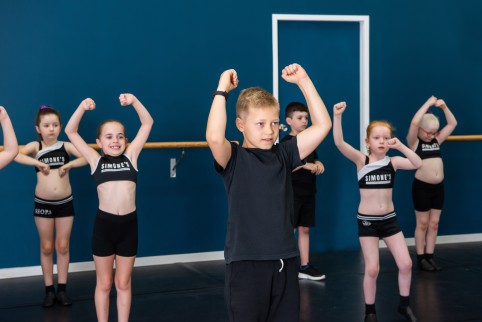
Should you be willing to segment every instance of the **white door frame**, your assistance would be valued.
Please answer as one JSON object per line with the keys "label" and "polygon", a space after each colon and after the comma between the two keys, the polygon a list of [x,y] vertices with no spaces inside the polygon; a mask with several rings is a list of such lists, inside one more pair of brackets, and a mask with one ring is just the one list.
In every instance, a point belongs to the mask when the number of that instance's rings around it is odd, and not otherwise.
{"label": "white door frame", "polygon": [[272,35],[273,57],[273,94],[279,101],[279,71],[278,48],[278,25],[279,21],[307,21],[330,22],[358,22],[360,26],[360,87],[360,151],[365,151],[365,144],[364,142],[365,130],[369,123],[369,16],[335,15],[309,15],[287,14],[272,14]]}

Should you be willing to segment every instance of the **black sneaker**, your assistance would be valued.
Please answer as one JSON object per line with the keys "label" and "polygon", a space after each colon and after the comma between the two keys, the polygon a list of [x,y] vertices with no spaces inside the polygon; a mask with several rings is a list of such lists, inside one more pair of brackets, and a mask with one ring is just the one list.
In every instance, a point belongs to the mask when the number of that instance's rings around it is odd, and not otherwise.
{"label": "black sneaker", "polygon": [[364,322],[377,322],[377,315],[373,313],[369,313],[371,314],[366,314],[365,317]]}
{"label": "black sneaker", "polygon": [[62,306],[70,306],[72,305],[72,301],[71,300],[67,295],[65,291],[58,291],[57,294],[57,302]]}
{"label": "black sneaker", "polygon": [[299,268],[299,272],[298,277],[300,279],[306,279],[318,281],[320,280],[324,280],[326,276],[322,273],[317,270],[313,265],[309,264],[308,263],[308,267],[304,269]]}
{"label": "black sneaker", "polygon": [[406,321],[412,322],[416,322],[417,320],[410,306],[405,307],[399,306],[398,308],[398,312],[403,316],[405,317]]}
{"label": "black sneaker", "polygon": [[428,259],[426,261],[432,266],[435,271],[441,271],[442,269],[441,267],[437,265],[433,258]]}
{"label": "black sneaker", "polygon": [[420,270],[431,272],[435,271],[435,269],[433,265],[425,258],[423,258],[418,262],[418,266]]}
{"label": "black sneaker", "polygon": [[56,301],[56,297],[55,292],[46,292],[42,306],[45,308],[48,308],[54,306]]}

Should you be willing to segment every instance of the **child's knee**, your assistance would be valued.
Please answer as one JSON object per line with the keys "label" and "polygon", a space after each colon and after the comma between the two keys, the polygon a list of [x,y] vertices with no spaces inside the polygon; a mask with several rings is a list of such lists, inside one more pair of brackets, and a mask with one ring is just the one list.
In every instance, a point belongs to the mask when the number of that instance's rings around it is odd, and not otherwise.
{"label": "child's knee", "polygon": [[373,265],[371,266],[367,266],[365,269],[365,275],[370,278],[375,279],[376,279],[379,273],[379,265]]}
{"label": "child's knee", "polygon": [[401,261],[398,267],[400,272],[406,274],[406,273],[410,273],[412,269],[412,262],[411,258],[408,257],[408,258]]}

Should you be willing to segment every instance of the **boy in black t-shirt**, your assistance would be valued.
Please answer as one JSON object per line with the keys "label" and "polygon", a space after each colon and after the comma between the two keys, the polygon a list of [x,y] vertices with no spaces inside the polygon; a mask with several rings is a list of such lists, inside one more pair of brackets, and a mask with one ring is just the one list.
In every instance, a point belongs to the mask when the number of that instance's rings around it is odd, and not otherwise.
{"label": "boy in black t-shirt", "polygon": [[291,171],[302,164],[301,159],[305,158],[318,146],[328,133],[331,127],[331,120],[324,104],[304,69],[296,63],[283,68],[282,77],[287,81],[298,85],[304,95],[309,107],[313,125],[288,142],[274,145],[279,134],[279,104],[272,94],[260,88],[248,88],[241,92],[236,105],[236,125],[245,138],[241,147],[225,139],[226,121],[226,102],[229,92],[238,86],[237,71],[230,69],[221,74],[217,91],[215,91],[207,125],[206,138],[215,160],[215,168],[221,174],[228,196],[228,211],[229,215],[225,247],[226,270],[225,296],[230,322],[298,322],[299,318],[298,254],[295,243],[291,220],[293,209],[293,201],[291,181]]}
{"label": "boy in black t-shirt", "polygon": [[[324,172],[324,166],[318,159],[316,149],[303,160],[304,165],[294,170],[291,175],[294,195],[294,210],[293,227],[298,230],[298,247],[300,254],[300,264],[298,278],[302,279],[319,280],[325,279],[325,275],[309,262],[309,249],[310,241],[309,237],[310,227],[315,227],[315,212],[316,176]],[[282,143],[292,139],[307,128],[309,115],[307,106],[300,102],[290,102],[285,109],[286,121],[291,129],[290,133],[283,138]]]}

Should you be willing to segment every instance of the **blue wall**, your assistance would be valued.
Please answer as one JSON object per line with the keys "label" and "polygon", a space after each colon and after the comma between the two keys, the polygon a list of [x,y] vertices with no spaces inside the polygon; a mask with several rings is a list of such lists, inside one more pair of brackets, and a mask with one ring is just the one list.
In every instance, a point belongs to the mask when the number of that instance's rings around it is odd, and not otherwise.
{"label": "blue wall", "polygon": [[[39,104],[50,104],[59,109],[65,122],[83,98],[92,96],[99,107],[85,116],[80,132],[93,143],[97,124],[107,117],[117,117],[126,124],[128,136],[133,136],[139,124],[133,110],[119,107],[117,98],[120,92],[131,92],[137,95],[150,110],[156,122],[149,141],[204,141],[205,126],[211,100],[210,94],[217,84],[220,72],[228,68],[236,68],[240,77],[240,88],[257,85],[272,90],[271,14],[275,13],[370,15],[370,117],[389,119],[397,128],[397,135],[404,139],[413,113],[432,94],[444,98],[460,122],[455,134],[480,134],[482,100],[479,91],[482,80],[482,23],[478,17],[482,11],[482,5],[475,1],[428,0],[424,1],[295,1],[153,1],[30,1],[0,1],[0,104],[6,107],[14,123],[19,141],[24,144],[35,139],[34,117]],[[141,156],[138,186],[138,207],[140,214],[140,256],[147,256],[222,250],[226,220],[226,196],[220,179],[212,168],[212,157],[207,149],[189,149],[179,167],[176,180],[169,178],[169,159],[179,157],[180,150],[145,150]],[[358,248],[354,218],[358,201],[355,168],[336,151],[330,135],[318,150],[329,171],[318,179],[319,226],[313,233],[313,251]],[[32,217],[33,195],[35,183],[35,170],[13,163],[0,173],[2,211],[0,268],[39,265],[38,238]],[[444,143],[447,190],[446,205],[440,228],[440,235],[479,233],[482,225],[476,200],[480,193],[481,172],[475,165],[481,164],[480,142]],[[73,170],[71,176],[77,213],[72,234],[71,251],[72,262],[90,261],[90,236],[98,199],[87,168]],[[410,198],[411,172],[398,174],[394,199],[406,236],[413,236],[414,221]],[[239,90],[235,90],[228,104],[230,122],[227,132],[228,138],[242,140],[234,125],[234,103]],[[320,92],[330,108],[334,102],[347,99],[321,87]],[[298,63],[306,57],[313,61],[312,52],[299,52]],[[349,141],[356,145],[359,138],[352,136]]]}

